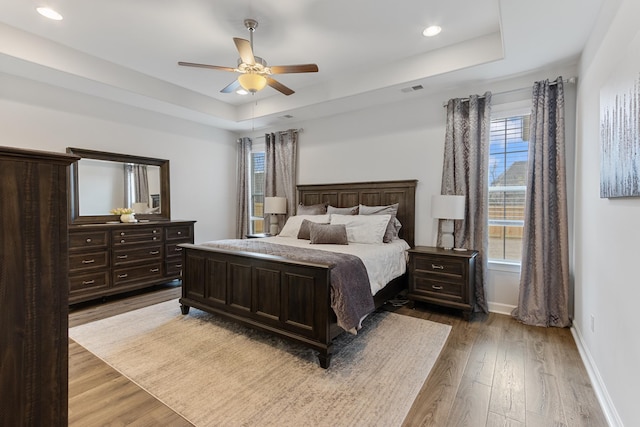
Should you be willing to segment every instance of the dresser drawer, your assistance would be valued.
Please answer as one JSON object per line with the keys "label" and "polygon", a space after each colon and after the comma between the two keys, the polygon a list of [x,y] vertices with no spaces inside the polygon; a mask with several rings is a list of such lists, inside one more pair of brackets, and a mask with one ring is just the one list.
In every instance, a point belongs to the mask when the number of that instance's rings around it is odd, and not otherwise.
{"label": "dresser drawer", "polygon": [[173,261],[168,261],[166,264],[166,275],[169,276],[181,276],[182,274],[182,261],[183,260],[180,259]]}
{"label": "dresser drawer", "polygon": [[70,250],[79,249],[106,248],[108,244],[108,231],[88,231],[86,232],[78,232],[70,233],[69,238],[69,246]]}
{"label": "dresser drawer", "polygon": [[162,259],[162,245],[156,245],[154,246],[148,246],[132,248],[126,248],[113,250],[113,265],[118,266],[127,265],[146,261],[151,262]]}
{"label": "dresser drawer", "polygon": [[463,277],[466,262],[454,259],[449,259],[441,257],[418,255],[414,256],[414,267],[415,271],[421,271],[439,274],[448,275],[459,277]]}
{"label": "dresser drawer", "polygon": [[156,263],[147,264],[140,266],[131,267],[116,269],[113,270],[113,285],[117,286],[131,282],[161,279],[163,276],[162,265],[161,261]]}
{"label": "dresser drawer", "polygon": [[189,241],[184,241],[186,242],[180,242],[168,244],[166,244],[166,257],[167,259],[171,259],[181,257],[183,249],[183,248],[179,247],[178,245],[182,243],[189,243]]}
{"label": "dresser drawer", "polygon": [[77,293],[92,292],[98,291],[104,289],[106,290],[109,286],[109,279],[108,270],[98,271],[90,273],[74,274],[70,275],[69,279],[70,297]]}
{"label": "dresser drawer", "polygon": [[150,228],[144,228],[130,227],[130,229],[123,229],[112,231],[112,241],[114,246],[118,246],[132,244],[145,243],[162,242],[163,239],[162,234],[162,228],[158,227]]}
{"label": "dresser drawer", "polygon": [[423,296],[432,298],[449,300],[450,301],[461,302],[465,301],[465,295],[463,283],[458,282],[451,282],[435,280],[434,281],[433,276],[416,273],[413,278],[413,284],[414,292]]}
{"label": "dresser drawer", "polygon": [[70,272],[81,270],[96,268],[107,268],[109,264],[108,253],[107,251],[102,251],[98,252],[94,252],[71,254],[69,257],[69,268]]}
{"label": "dresser drawer", "polygon": [[174,226],[165,228],[166,240],[182,239],[186,242],[190,242],[192,238],[192,231],[193,227],[187,225],[183,226]]}

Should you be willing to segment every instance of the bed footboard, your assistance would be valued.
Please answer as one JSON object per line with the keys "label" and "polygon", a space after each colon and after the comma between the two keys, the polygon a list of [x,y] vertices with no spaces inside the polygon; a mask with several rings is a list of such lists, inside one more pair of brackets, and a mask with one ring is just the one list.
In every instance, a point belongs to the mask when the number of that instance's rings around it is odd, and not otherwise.
{"label": "bed footboard", "polygon": [[332,340],[341,330],[335,323],[335,316],[330,306],[330,266],[326,265],[288,260],[277,256],[228,250],[188,244],[182,244],[183,252],[183,275],[181,309],[187,315],[191,306],[256,329],[262,330],[309,347],[317,351],[320,366],[328,368],[333,350]]}

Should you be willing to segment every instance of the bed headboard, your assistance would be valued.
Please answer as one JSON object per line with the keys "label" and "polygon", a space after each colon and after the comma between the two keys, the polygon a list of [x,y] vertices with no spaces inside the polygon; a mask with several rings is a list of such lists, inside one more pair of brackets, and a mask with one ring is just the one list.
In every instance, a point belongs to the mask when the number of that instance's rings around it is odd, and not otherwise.
{"label": "bed headboard", "polygon": [[298,197],[298,203],[309,205],[324,203],[337,207],[349,207],[361,204],[371,206],[386,205],[399,203],[397,217],[403,226],[398,235],[414,248],[415,232],[415,190],[418,180],[406,180],[402,181],[385,181],[371,182],[297,185]]}

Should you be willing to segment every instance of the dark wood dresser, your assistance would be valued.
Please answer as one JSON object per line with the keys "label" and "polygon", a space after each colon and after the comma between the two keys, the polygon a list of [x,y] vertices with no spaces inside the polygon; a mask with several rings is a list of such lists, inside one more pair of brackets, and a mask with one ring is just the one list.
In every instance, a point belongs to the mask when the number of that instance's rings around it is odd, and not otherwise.
{"label": "dark wood dresser", "polygon": [[137,223],[93,224],[72,225],[69,229],[69,300],[71,304],[168,282],[181,277],[182,261],[180,243],[194,243],[194,221],[150,221]]}
{"label": "dark wood dresser", "polygon": [[472,296],[475,291],[475,262],[478,252],[473,250],[461,251],[448,250],[433,247],[417,246],[409,251],[409,281],[407,297],[413,301],[419,301],[462,310],[464,318],[469,319],[473,309]]}
{"label": "dark wood dresser", "polygon": [[68,418],[68,264],[67,166],[79,158],[69,155],[0,147],[0,307],[0,402],[1,409],[0,426],[66,426]]}

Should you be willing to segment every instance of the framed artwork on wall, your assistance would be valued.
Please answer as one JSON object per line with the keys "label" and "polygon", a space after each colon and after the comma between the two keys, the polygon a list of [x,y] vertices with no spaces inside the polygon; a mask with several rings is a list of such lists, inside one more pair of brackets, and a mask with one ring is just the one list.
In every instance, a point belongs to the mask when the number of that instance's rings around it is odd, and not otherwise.
{"label": "framed artwork on wall", "polygon": [[636,53],[640,51],[640,32],[629,46],[628,53],[625,58],[614,70],[600,91],[601,172],[600,177],[600,198],[629,197],[640,197],[640,56]]}

